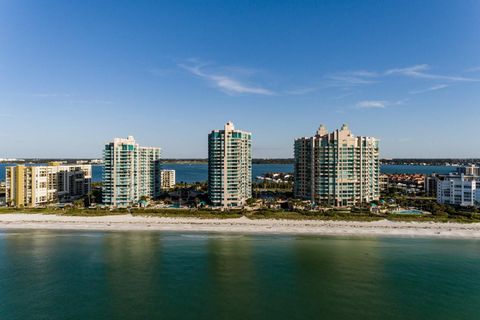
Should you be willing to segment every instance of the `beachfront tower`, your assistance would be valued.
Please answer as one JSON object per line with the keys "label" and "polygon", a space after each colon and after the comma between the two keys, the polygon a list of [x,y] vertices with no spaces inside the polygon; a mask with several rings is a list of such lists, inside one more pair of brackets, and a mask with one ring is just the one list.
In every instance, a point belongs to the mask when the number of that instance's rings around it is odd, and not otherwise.
{"label": "beachfront tower", "polygon": [[240,207],[244,205],[247,199],[251,198],[252,194],[252,169],[251,146],[251,133],[238,130],[236,131],[232,122],[225,123],[224,130],[213,130],[208,136],[209,159],[208,166],[208,191],[210,200],[214,206],[220,206],[224,208],[236,207]]}
{"label": "beachfront tower", "polygon": [[379,199],[379,140],[372,137],[353,136],[347,125],[343,125],[341,129],[329,133],[325,127],[321,125],[314,136],[295,139],[294,145],[295,167],[295,176],[294,193],[297,198],[311,200],[314,204],[337,206],[351,206],[363,204]]}
{"label": "beachfront tower", "polygon": [[158,195],[160,188],[159,184],[160,168],[160,148],[156,147],[142,147],[137,144],[132,136],[125,139],[121,138],[116,138],[111,142],[106,144],[103,152],[104,160],[103,183],[103,204],[115,207],[125,207],[137,204],[142,197],[152,198]]}

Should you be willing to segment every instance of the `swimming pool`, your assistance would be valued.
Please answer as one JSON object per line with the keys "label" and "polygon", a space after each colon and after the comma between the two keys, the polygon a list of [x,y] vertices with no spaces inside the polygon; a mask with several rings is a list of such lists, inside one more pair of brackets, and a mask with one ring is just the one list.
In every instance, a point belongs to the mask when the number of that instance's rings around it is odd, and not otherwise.
{"label": "swimming pool", "polygon": [[415,215],[420,215],[424,214],[424,212],[420,210],[412,209],[404,209],[406,210],[402,210],[391,212],[394,214],[398,214]]}

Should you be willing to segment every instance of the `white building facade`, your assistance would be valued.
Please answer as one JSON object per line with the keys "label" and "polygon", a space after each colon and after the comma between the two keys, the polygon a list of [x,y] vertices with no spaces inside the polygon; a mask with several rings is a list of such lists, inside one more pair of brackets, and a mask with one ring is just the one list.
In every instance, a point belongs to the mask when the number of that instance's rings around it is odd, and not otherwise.
{"label": "white building facade", "polygon": [[160,188],[159,184],[160,168],[160,148],[156,147],[142,147],[138,145],[133,137],[124,138],[116,138],[111,142],[106,144],[103,153],[104,168],[103,175],[103,184],[102,195],[104,204],[115,207],[126,207],[137,204],[142,197],[147,197],[152,198],[158,195]]}
{"label": "white building facade", "polygon": [[466,175],[462,174],[458,175],[453,174],[451,175],[437,176],[437,203],[462,206],[478,206],[480,199],[480,177],[473,175]]}
{"label": "white building facade", "polygon": [[247,199],[252,198],[252,167],[251,144],[251,133],[235,129],[232,122],[229,122],[225,125],[223,130],[213,130],[208,136],[209,159],[208,164],[208,189],[209,197],[213,205],[225,208],[238,207],[245,205]]}

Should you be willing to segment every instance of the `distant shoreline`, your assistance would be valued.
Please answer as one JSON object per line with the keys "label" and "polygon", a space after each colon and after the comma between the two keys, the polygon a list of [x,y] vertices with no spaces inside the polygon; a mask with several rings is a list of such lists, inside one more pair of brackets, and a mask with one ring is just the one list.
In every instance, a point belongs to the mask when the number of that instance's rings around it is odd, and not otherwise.
{"label": "distant shoreline", "polygon": [[209,232],[230,233],[261,234],[269,235],[273,234],[343,236],[379,236],[412,237],[454,238],[471,239],[480,239],[480,223],[472,223],[468,224],[456,223],[422,222],[398,222],[382,220],[367,222],[354,221],[298,220],[248,219],[247,217],[220,219],[216,218],[206,219],[183,217],[174,218],[170,217],[151,217],[124,215],[89,217],[14,213],[16,214],[0,214],[0,229],[7,230],[19,229],[40,230],[82,230],[115,231],[168,231],[191,232]]}
{"label": "distant shoreline", "polygon": [[[76,159],[67,158],[63,159],[27,159],[8,161],[1,161],[0,164],[42,164],[50,162],[55,161],[65,162],[69,164],[72,163],[74,164],[78,161],[90,161],[93,159]],[[175,159],[162,159],[161,162],[168,164],[207,164],[209,160],[205,158],[193,159]],[[257,158],[252,159],[252,164],[294,164],[294,158],[265,159]],[[100,163],[92,163],[92,165],[103,165]]]}
{"label": "distant shoreline", "polygon": [[[429,159],[415,158],[384,158],[379,160],[382,165],[409,165],[413,166],[417,165],[422,166],[451,166],[466,165],[474,163],[480,164],[480,159],[476,158],[460,158],[456,159],[452,158],[433,158]],[[90,161],[95,159],[79,158],[59,158],[55,159],[43,158],[24,158],[20,159],[12,159],[9,161],[0,161],[0,164],[41,164],[56,161],[65,162],[69,164],[79,161]],[[169,164],[208,164],[208,158],[167,158],[162,160],[162,163]],[[294,164],[294,158],[252,158],[252,164]],[[102,165],[97,163],[92,163],[92,165]]]}

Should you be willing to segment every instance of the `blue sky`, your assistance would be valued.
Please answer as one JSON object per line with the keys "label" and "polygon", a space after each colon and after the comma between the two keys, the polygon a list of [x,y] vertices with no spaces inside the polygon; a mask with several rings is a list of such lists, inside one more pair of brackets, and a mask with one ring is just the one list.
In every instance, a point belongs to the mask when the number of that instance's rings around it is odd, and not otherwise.
{"label": "blue sky", "polygon": [[480,117],[480,1],[123,1],[44,1],[0,0],[0,157],[99,157],[104,143],[118,136],[134,135],[139,144],[160,146],[164,157],[207,157],[207,134],[231,119],[239,129],[253,132],[253,157],[291,157],[294,138],[313,134],[321,122],[332,131],[347,122],[354,134],[374,136],[380,138],[382,157],[480,157],[479,121]]}

